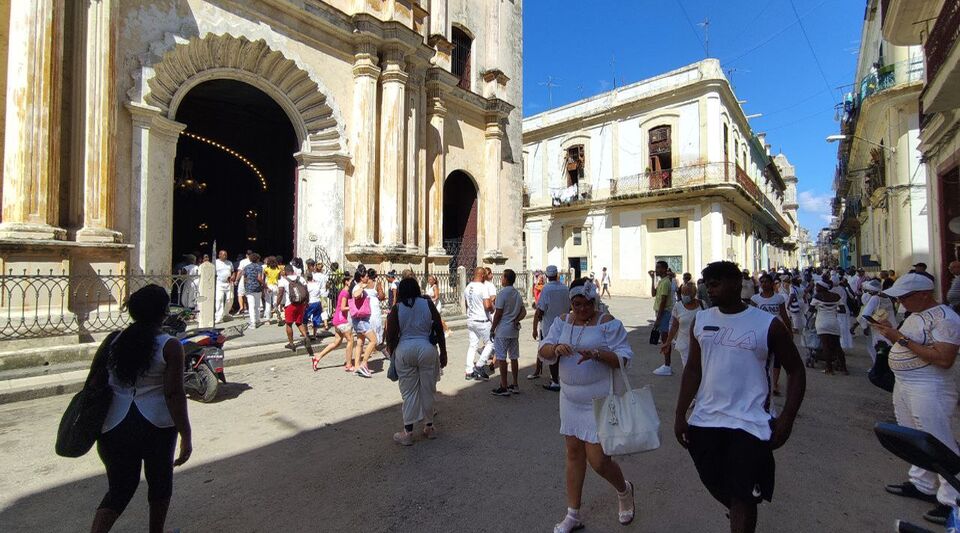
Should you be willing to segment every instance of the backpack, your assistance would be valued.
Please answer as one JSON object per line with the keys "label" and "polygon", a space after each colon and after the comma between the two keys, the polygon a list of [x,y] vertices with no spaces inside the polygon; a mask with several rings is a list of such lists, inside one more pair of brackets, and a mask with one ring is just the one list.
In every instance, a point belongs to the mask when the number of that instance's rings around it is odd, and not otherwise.
{"label": "backpack", "polygon": [[300,282],[299,278],[295,280],[288,280],[287,290],[291,304],[301,304],[307,302],[309,299],[309,293],[306,285]]}
{"label": "backpack", "polygon": [[356,319],[363,320],[369,319],[371,315],[370,300],[364,292],[360,296],[349,299],[349,312],[351,317]]}

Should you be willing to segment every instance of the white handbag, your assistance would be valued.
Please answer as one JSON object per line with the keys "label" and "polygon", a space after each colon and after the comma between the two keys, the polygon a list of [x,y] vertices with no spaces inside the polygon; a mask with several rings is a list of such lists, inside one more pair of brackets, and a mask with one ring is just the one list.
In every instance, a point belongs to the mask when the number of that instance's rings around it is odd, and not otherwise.
{"label": "white handbag", "polygon": [[619,368],[625,387],[625,394],[617,395],[614,391],[614,378],[612,374],[609,395],[605,398],[594,399],[593,405],[599,440],[605,454],[614,456],[645,452],[657,449],[660,445],[659,419],[650,387],[632,389],[623,366],[623,361],[618,355]]}

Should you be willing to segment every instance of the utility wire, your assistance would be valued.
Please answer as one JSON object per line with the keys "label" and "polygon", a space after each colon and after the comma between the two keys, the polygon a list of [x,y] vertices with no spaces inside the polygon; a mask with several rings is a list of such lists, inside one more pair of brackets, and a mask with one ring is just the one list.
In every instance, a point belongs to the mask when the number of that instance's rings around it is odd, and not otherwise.
{"label": "utility wire", "polygon": [[[724,64],[729,65],[733,64],[756,50],[767,44],[774,39],[799,23],[799,19],[798,19],[784,27],[759,43],[743,52],[731,60],[727,61],[724,61]],[[823,0],[813,8],[805,13],[801,18],[805,17],[826,3],[827,0]]]}
{"label": "utility wire", "polygon": [[701,47],[704,51],[706,56],[708,57],[709,53],[706,47],[700,37],[694,25],[681,1],[682,0],[675,0],[677,4],[680,8],[690,28]]}
{"label": "utility wire", "polygon": [[795,15],[803,36],[812,54],[822,79],[827,89],[831,94],[831,99],[833,99],[832,87],[828,81],[822,66],[809,38],[793,0],[788,0]]}
{"label": "utility wire", "polygon": [[767,133],[789,127],[799,123],[805,121],[823,114],[827,112],[832,112],[836,109],[832,106],[830,108],[821,110],[806,116],[800,118],[790,122],[771,128],[765,130]]}

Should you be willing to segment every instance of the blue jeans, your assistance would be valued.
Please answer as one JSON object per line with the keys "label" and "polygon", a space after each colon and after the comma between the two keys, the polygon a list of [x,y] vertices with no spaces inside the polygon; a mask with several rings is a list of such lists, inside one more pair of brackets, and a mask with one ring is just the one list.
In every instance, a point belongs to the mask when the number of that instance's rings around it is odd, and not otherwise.
{"label": "blue jeans", "polygon": [[322,306],[320,302],[315,302],[313,303],[309,303],[305,310],[304,317],[304,324],[312,323],[313,327],[318,328],[322,320]]}
{"label": "blue jeans", "polygon": [[672,320],[672,313],[668,310],[664,310],[660,319],[655,325],[656,329],[660,331],[663,336],[669,333],[670,328]]}

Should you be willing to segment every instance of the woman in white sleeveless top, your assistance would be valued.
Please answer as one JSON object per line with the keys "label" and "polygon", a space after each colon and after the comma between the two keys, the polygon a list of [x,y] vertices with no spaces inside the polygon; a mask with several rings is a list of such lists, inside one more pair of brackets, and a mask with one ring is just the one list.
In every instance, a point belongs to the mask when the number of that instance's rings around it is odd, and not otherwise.
{"label": "woman in white sleeveless top", "polygon": [[832,283],[828,280],[817,280],[816,285],[816,292],[810,303],[811,307],[816,308],[816,328],[820,341],[823,357],[827,362],[825,373],[833,374],[835,361],[839,370],[843,373],[847,373],[845,362],[845,355],[840,344],[840,337],[843,328],[839,318],[841,309],[845,310],[838,294],[832,290]]}
{"label": "woman in white sleeveless top", "polygon": [[[560,361],[560,433],[564,435],[566,447],[567,516],[553,528],[555,533],[567,533],[584,527],[579,512],[587,463],[616,489],[618,496],[618,518],[621,524],[629,524],[634,518],[635,508],[633,484],[626,481],[618,464],[604,452],[599,442],[598,431],[593,410],[593,400],[608,396],[614,370],[621,364],[626,365],[633,355],[622,323],[611,316],[598,311],[596,306],[597,294],[594,285],[581,278],[570,285],[572,313],[556,318],[539,346],[538,357],[549,364]],[[614,380],[615,390],[620,381]]]}
{"label": "woman in white sleeveless top", "polygon": [[[98,507],[91,530],[96,533],[109,531],[134,495],[140,480],[141,462],[147,480],[150,511],[149,532],[162,532],[172,491],[173,466],[185,464],[192,452],[191,432],[183,383],[184,353],[178,340],[162,333],[160,327],[167,314],[169,298],[165,289],[156,285],[148,285],[132,294],[127,302],[129,313],[134,322],[114,338],[107,355],[108,382],[113,395],[97,445],[99,455],[106,468],[109,489]],[[174,455],[178,433],[180,437],[180,453],[175,462]]]}
{"label": "woman in white sleeveless top", "polygon": [[[416,422],[424,421],[423,435],[430,440],[436,438],[436,430],[433,424],[433,404],[439,372],[447,363],[446,347],[439,314],[429,298],[422,297],[417,280],[408,277],[400,282],[397,293],[397,302],[388,316],[386,339],[399,379],[399,385],[403,403],[402,409],[404,430],[393,435],[394,441],[403,446],[413,445],[413,429]],[[439,359],[437,348],[429,341],[432,333],[437,340],[439,347]]]}

